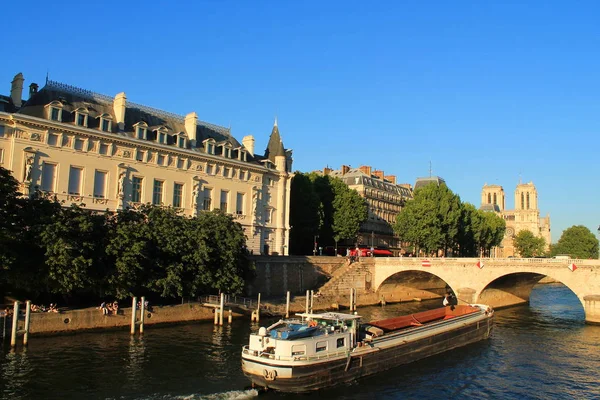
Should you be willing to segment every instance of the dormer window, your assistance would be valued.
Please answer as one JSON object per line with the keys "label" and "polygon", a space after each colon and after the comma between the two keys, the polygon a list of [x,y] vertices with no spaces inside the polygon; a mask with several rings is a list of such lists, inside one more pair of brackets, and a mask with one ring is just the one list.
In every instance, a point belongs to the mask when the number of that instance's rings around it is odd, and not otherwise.
{"label": "dormer window", "polygon": [[76,110],[75,111],[75,117],[74,121],[76,125],[84,127],[88,127],[88,110],[84,108],[80,108]]}
{"label": "dormer window", "polygon": [[156,142],[159,144],[167,144],[167,132],[166,128],[162,127],[159,128],[155,130],[156,134]]}
{"label": "dormer window", "polygon": [[147,138],[147,124],[143,122],[135,125],[134,124],[135,131],[135,135],[136,139],[142,140],[146,140]]}
{"label": "dormer window", "polygon": [[243,161],[247,161],[247,152],[241,148],[238,151],[238,160]]}
{"label": "dormer window", "polygon": [[48,114],[48,118],[53,121],[56,121],[61,122],[62,120],[62,116],[63,104],[58,101],[54,101],[52,102],[46,106]]}
{"label": "dormer window", "polygon": [[187,147],[187,143],[185,134],[182,132],[179,133],[179,134],[175,136],[176,140],[176,143],[177,147],[181,148],[185,148]]}
{"label": "dormer window", "polygon": [[205,151],[207,154],[211,154],[214,155],[215,153],[215,143],[214,139],[207,139],[203,142],[205,147]]}
{"label": "dormer window", "polygon": [[105,113],[100,116],[100,121],[99,126],[100,130],[104,131],[105,132],[111,132],[112,128],[112,117],[108,114]]}

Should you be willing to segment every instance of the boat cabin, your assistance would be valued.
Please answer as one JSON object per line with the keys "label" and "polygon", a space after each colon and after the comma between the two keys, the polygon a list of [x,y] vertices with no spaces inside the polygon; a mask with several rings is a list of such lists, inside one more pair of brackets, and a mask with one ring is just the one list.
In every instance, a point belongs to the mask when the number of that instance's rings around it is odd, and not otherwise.
{"label": "boat cabin", "polygon": [[310,313],[296,314],[301,318],[281,320],[267,328],[261,327],[258,333],[250,336],[248,351],[253,355],[280,360],[306,360],[323,356],[329,356],[333,353],[346,352],[356,346],[356,339],[360,316],[348,314],[327,312],[328,313],[314,314]]}

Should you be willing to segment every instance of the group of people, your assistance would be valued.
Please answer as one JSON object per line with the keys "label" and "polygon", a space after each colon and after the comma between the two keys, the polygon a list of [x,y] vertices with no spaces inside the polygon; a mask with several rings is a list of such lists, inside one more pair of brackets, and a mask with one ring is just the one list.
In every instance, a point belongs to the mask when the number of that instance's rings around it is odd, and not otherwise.
{"label": "group of people", "polygon": [[32,303],[31,302],[30,308],[32,312],[53,312],[58,313],[57,304],[55,303],[50,303],[50,304],[46,309],[46,306],[42,305],[39,306]]}
{"label": "group of people", "polygon": [[117,315],[118,313],[119,305],[117,301],[111,302],[113,303],[102,302],[99,308],[102,311],[103,315],[111,315],[109,314]]}

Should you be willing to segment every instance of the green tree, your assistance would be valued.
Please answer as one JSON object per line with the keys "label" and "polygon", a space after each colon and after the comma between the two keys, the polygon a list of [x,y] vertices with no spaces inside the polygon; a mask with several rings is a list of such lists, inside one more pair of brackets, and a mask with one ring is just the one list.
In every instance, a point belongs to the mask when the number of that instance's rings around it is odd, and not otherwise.
{"label": "green tree", "polygon": [[596,259],[599,255],[599,241],[591,231],[587,227],[580,225],[576,226],[573,226],[565,230],[556,244],[551,247],[551,255],[554,256],[560,254],[567,254],[574,258],[579,258],[584,259],[591,258]]}
{"label": "green tree", "polygon": [[545,242],[544,238],[540,237],[536,237],[531,231],[527,230],[522,230],[515,236],[513,240],[513,244],[515,248],[521,257],[530,258],[528,257],[542,256],[545,252]]}
{"label": "green tree", "polygon": [[15,268],[18,255],[15,252],[18,242],[19,232],[22,228],[20,218],[20,209],[23,205],[19,198],[18,188],[19,184],[18,182],[7,169],[0,167],[0,288],[5,285],[9,279],[8,275]]}
{"label": "green tree", "polygon": [[334,195],[333,204],[333,222],[332,224],[333,238],[336,244],[342,239],[356,239],[361,225],[368,218],[368,211],[365,199],[360,196],[357,191],[349,188],[344,182],[337,178],[332,178],[330,182]]}
{"label": "green tree", "polygon": [[101,284],[105,270],[105,241],[106,235],[104,214],[93,213],[73,204],[70,208],[61,208],[54,214],[49,222],[41,227],[40,234],[40,244],[45,252],[45,260],[44,267],[47,272],[47,287],[50,292],[64,295],[66,299],[77,290],[101,295]]}
{"label": "green tree", "polygon": [[313,241],[314,235],[318,235],[323,224],[323,206],[315,190],[313,183],[308,174],[296,172],[291,184],[290,205],[290,254],[310,254],[313,248]]}
{"label": "green tree", "polygon": [[469,203],[463,203],[459,227],[458,238],[458,246],[459,254],[464,257],[474,257],[479,256],[479,250],[481,247],[481,238],[483,223],[483,215],[475,206]]}
{"label": "green tree", "polygon": [[[479,239],[479,249],[483,250],[484,254],[485,255],[489,256],[492,248],[501,244],[503,239],[506,227],[506,224],[503,218],[497,214],[492,212],[478,210],[482,222],[480,226]],[[542,238],[542,254],[545,244]]]}

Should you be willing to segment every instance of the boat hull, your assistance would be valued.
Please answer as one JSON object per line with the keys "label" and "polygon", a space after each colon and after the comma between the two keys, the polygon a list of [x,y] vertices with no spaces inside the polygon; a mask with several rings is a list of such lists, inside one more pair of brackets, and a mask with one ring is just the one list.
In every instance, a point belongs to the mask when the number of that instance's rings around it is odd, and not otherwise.
{"label": "boat hull", "polygon": [[407,340],[402,340],[400,335],[391,335],[388,341],[393,342],[385,344],[385,340],[378,341],[372,346],[367,346],[360,348],[346,356],[309,363],[302,365],[295,363],[282,363],[275,360],[263,359],[242,355],[242,368],[246,376],[252,381],[253,385],[285,392],[306,392],[320,389],[351,381],[387,370],[394,367],[406,364],[456,348],[480,341],[489,337],[493,327],[493,315],[485,318],[461,323],[443,331],[417,338],[406,335]]}

